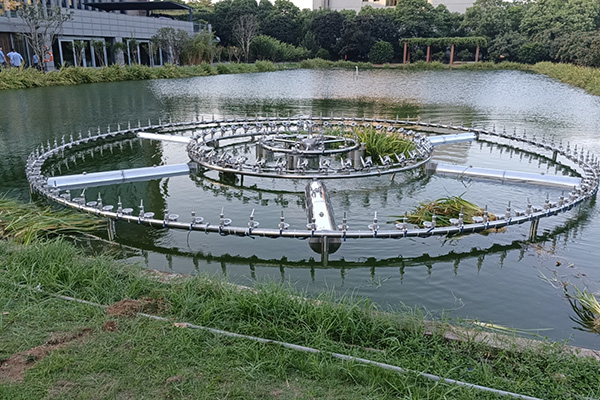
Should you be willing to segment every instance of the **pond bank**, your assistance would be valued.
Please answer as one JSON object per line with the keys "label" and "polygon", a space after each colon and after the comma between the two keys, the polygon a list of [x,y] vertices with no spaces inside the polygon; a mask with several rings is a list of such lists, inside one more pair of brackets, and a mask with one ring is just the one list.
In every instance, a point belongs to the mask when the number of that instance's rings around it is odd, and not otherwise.
{"label": "pond bank", "polygon": [[0,73],[0,90],[17,89],[52,86],[66,86],[90,83],[156,79],[165,79],[228,74],[265,72],[303,68],[310,69],[329,69],[333,68],[360,69],[429,70],[451,69],[464,70],[515,70],[530,71],[548,76],[574,86],[581,88],[594,95],[600,95],[600,70],[593,68],[547,62],[543,62],[532,65],[509,62],[498,63],[486,62],[455,64],[451,66],[437,62],[428,63],[422,62],[407,64],[394,64],[374,65],[369,63],[340,61],[336,62],[318,59],[312,59],[294,63],[284,63],[276,64],[269,61],[258,61],[254,64],[220,63],[215,65],[203,64],[192,66],[180,66],[169,65],[158,67],[149,67],[141,65],[124,66],[113,65],[96,69],[79,67],[64,68],[44,74],[32,68],[20,71],[16,69],[3,69]]}
{"label": "pond bank", "polygon": [[[492,348],[471,338],[465,342],[448,341],[445,336],[449,331],[444,323],[428,334],[420,311],[384,312],[368,301],[356,298],[335,299],[329,295],[320,296],[313,301],[304,301],[305,293],[296,293],[276,285],[262,285],[258,289],[244,290],[220,280],[203,277],[184,279],[157,280],[136,266],[126,266],[106,256],[88,257],[65,241],[58,240],[23,246],[7,241],[0,242],[0,287],[0,333],[3,345],[0,349],[0,361],[25,360],[26,368],[14,379],[0,373],[0,390],[11,398],[84,397],[105,388],[113,394],[126,392],[132,396],[164,397],[170,395],[221,397],[233,394],[245,398],[268,396],[282,398],[315,397],[359,399],[367,397],[390,398],[411,392],[437,398],[451,395],[454,399],[496,398],[495,394],[430,381],[411,373],[399,374],[354,362],[336,360],[327,354],[340,353],[493,388],[548,399],[598,395],[599,363],[591,358],[565,355],[563,345],[548,343],[518,352],[512,344],[505,348]],[[314,348],[325,352],[316,354],[297,352],[274,345],[224,337],[192,329],[182,322]],[[108,306],[106,308],[58,299],[52,295],[68,296]],[[139,311],[164,317],[169,321],[158,321],[135,317]]]}

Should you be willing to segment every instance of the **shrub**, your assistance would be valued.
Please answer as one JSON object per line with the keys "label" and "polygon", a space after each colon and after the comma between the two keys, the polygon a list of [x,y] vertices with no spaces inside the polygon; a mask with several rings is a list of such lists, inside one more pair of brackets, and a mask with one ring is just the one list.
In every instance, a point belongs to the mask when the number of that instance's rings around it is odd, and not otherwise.
{"label": "shrub", "polygon": [[331,60],[331,56],[329,51],[323,48],[320,48],[316,53],[316,54],[315,58],[325,60]]}
{"label": "shrub", "polygon": [[394,57],[394,50],[392,44],[388,42],[382,41],[377,41],[371,48],[369,54],[369,62],[377,64],[381,64],[392,61]]}
{"label": "shrub", "polygon": [[253,39],[250,49],[253,57],[258,60],[269,60],[275,62],[300,60],[309,56],[309,51],[302,47],[296,47],[287,43],[282,42],[276,39],[266,35],[259,35]]}
{"label": "shrub", "polygon": [[537,42],[530,42],[524,44],[519,48],[518,53],[518,61],[529,64],[534,64],[538,62],[544,61],[548,59],[548,51],[546,46],[541,43]]}
{"label": "shrub", "polygon": [[464,49],[457,53],[457,59],[461,61],[474,61],[474,57],[473,53],[469,50],[468,49]]}
{"label": "shrub", "polygon": [[278,69],[277,68],[272,62],[268,61],[257,61],[255,64],[256,68],[258,72],[266,72],[275,71]]}

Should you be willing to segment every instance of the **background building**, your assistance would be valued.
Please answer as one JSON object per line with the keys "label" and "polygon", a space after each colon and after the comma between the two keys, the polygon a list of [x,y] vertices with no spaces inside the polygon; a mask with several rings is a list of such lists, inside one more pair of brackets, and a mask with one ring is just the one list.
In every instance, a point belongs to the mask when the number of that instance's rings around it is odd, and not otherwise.
{"label": "background building", "polygon": [[[72,12],[74,18],[64,23],[52,47],[54,58],[52,67],[75,65],[94,67],[120,62],[126,64],[163,65],[163,52],[153,47],[149,40],[160,28],[167,27],[184,30],[191,35],[201,29],[191,22],[191,9],[187,6],[172,2],[124,1],[110,2],[110,0],[91,1],[81,0],[42,0],[47,7],[61,7],[63,12]],[[25,25],[16,12],[9,7],[10,2],[6,0],[0,2],[0,44],[7,53],[13,47],[21,53],[27,64],[31,64],[33,53],[19,33],[24,31]],[[190,15],[185,22],[164,14],[164,10],[179,10]],[[120,47],[122,55],[120,51],[114,51]]]}

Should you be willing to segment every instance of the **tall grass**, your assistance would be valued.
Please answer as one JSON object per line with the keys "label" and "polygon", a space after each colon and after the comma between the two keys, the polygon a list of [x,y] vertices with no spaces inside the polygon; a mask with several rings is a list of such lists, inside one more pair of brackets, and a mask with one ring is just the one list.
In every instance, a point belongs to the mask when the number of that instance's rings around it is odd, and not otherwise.
{"label": "tall grass", "polygon": [[[462,198],[462,196],[449,196],[430,201],[421,202],[414,210],[407,214],[407,222],[419,225],[426,221],[431,221],[434,214],[436,215],[436,226],[451,226],[450,219],[458,219],[461,212],[463,215],[463,221],[466,223],[473,223],[472,217],[482,215],[484,211],[482,208]],[[396,216],[398,219],[402,216]]]}
{"label": "tall grass", "polygon": [[588,92],[594,95],[600,95],[600,69],[596,68],[578,66],[569,64],[545,62],[541,62],[532,66],[532,70],[537,73],[543,74],[560,81],[583,89]]}
{"label": "tall grass", "polygon": [[391,156],[395,163],[395,154],[399,155],[403,154],[408,157],[408,152],[414,150],[415,146],[413,142],[404,138],[397,133],[396,132],[388,133],[384,131],[378,131],[372,127],[355,130],[361,143],[365,143],[365,151],[367,155],[372,157],[374,163],[380,163],[379,157]]}
{"label": "tall grass", "polygon": [[30,244],[41,238],[46,238],[62,234],[67,234],[97,231],[103,222],[84,214],[78,214],[68,210],[58,211],[54,210],[49,207],[39,207],[34,204],[24,204],[2,197],[0,199],[0,237],[9,237],[23,244]]}

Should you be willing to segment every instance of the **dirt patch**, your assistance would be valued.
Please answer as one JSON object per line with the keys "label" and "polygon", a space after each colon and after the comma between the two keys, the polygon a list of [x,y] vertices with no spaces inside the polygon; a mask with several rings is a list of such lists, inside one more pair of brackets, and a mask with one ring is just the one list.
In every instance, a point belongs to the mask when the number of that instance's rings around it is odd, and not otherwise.
{"label": "dirt patch", "polygon": [[125,299],[112,304],[107,309],[107,314],[111,316],[135,316],[138,312],[153,313],[159,313],[164,312],[167,308],[166,304],[163,299],[156,300],[149,298],[144,298],[140,299]]}
{"label": "dirt patch", "polygon": [[26,370],[32,367],[51,352],[61,348],[65,347],[71,343],[82,340],[86,336],[92,333],[92,329],[85,329],[76,333],[53,333],[50,339],[45,343],[25,351],[14,354],[9,358],[0,362],[0,382],[10,382],[8,383],[22,382],[25,374]]}
{"label": "dirt patch", "polygon": [[110,332],[114,332],[118,330],[118,329],[117,325],[115,321],[107,321],[102,327],[101,329],[104,331]]}
{"label": "dirt patch", "polygon": [[153,301],[145,299],[138,300],[128,299],[124,299],[109,306],[107,310],[107,314],[113,316],[135,316],[139,312],[141,312]]}

